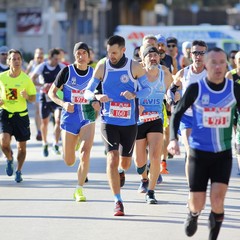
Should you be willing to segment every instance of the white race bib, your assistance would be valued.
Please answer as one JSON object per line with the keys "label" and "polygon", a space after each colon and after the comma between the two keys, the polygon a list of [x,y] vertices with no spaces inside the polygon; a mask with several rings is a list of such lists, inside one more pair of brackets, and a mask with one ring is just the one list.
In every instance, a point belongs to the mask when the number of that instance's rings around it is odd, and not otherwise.
{"label": "white race bib", "polygon": [[109,117],[116,118],[130,119],[131,117],[131,104],[129,103],[114,102],[110,102],[110,110]]}
{"label": "white race bib", "polygon": [[160,116],[158,112],[145,112],[143,113],[139,116],[140,123],[141,122],[146,122],[153,121],[160,118]]}
{"label": "white race bib", "polygon": [[210,108],[204,108],[203,111],[203,125],[204,127],[213,128],[217,127],[222,128],[227,128],[230,126],[231,116],[231,111],[230,107],[222,107],[224,108],[218,107],[214,107]]}
{"label": "white race bib", "polygon": [[71,102],[75,104],[89,104],[89,101],[84,98],[84,94],[85,90],[77,90],[73,89],[71,92]]}

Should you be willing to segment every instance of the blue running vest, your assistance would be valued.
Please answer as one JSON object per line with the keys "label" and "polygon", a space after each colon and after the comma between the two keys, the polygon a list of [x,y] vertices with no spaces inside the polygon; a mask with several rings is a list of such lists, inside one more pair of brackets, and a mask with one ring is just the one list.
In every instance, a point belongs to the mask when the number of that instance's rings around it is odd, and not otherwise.
{"label": "blue running vest", "polygon": [[122,92],[127,91],[132,92],[136,92],[138,83],[137,79],[134,79],[131,72],[131,66],[132,60],[127,59],[125,65],[121,68],[115,68],[110,65],[109,60],[106,60],[105,65],[105,74],[102,83],[102,90],[104,95],[105,93],[108,97],[114,99],[110,102],[103,103],[101,114],[102,122],[104,123],[116,125],[121,126],[128,126],[136,124],[137,116],[135,99],[129,100],[122,96],[121,95]]}
{"label": "blue running vest", "polygon": [[193,123],[192,132],[189,139],[191,148],[211,152],[221,152],[227,150],[231,148],[232,132],[232,126],[233,118],[236,102],[234,94],[233,87],[234,81],[227,79],[224,88],[220,91],[215,91],[211,89],[207,84],[205,78],[204,78],[198,82],[199,87],[199,91],[198,96],[194,103],[192,107],[193,111]]}

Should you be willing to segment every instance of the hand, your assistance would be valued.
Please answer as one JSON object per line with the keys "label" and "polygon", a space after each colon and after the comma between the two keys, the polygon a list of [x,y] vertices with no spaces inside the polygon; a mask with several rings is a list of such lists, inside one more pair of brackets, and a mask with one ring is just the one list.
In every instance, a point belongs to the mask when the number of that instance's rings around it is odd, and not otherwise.
{"label": "hand", "polygon": [[97,101],[93,101],[95,102],[91,102],[93,103],[91,104],[95,111],[98,111],[96,112],[100,111],[101,107],[100,103]]}
{"label": "hand", "polygon": [[67,112],[72,113],[74,112],[74,104],[69,102],[64,102],[63,107]]}
{"label": "hand", "polygon": [[121,94],[120,95],[125,97],[127,100],[131,100],[135,98],[136,96],[136,94],[134,93],[128,92],[130,91],[124,91],[126,92],[121,92]]}
{"label": "hand", "polygon": [[171,153],[173,155],[180,155],[180,150],[179,145],[177,140],[171,140],[168,145],[167,149],[169,153]]}
{"label": "hand", "polygon": [[174,97],[174,101],[175,103],[179,101],[181,98],[181,94],[177,91],[176,90]]}
{"label": "hand", "polygon": [[106,95],[104,94],[99,94],[97,95],[96,96],[97,100],[98,100],[102,103],[108,102],[114,100],[110,98]]}
{"label": "hand", "polygon": [[139,115],[143,115],[142,114],[145,108],[143,107],[145,106],[139,105]]}
{"label": "hand", "polygon": [[42,91],[47,94],[52,84],[53,83],[45,83],[42,87]]}
{"label": "hand", "polygon": [[24,88],[21,92],[20,90],[20,96],[27,100],[29,99],[29,97],[25,89]]}

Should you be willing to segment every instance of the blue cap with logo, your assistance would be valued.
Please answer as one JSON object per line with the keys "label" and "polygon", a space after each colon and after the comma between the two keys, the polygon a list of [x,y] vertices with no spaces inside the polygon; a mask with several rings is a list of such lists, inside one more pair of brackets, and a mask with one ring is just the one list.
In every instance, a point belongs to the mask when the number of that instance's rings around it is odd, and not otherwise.
{"label": "blue cap with logo", "polygon": [[0,49],[0,54],[7,53],[8,53],[9,49],[7,46],[1,46]]}
{"label": "blue cap with logo", "polygon": [[163,35],[159,34],[155,36],[157,39],[157,43],[161,43],[165,45],[167,45],[166,39]]}

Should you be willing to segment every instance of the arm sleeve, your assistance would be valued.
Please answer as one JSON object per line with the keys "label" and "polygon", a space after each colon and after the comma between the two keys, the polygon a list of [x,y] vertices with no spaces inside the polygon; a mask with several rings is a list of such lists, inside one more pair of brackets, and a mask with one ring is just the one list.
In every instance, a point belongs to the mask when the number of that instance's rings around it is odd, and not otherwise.
{"label": "arm sleeve", "polygon": [[181,99],[176,106],[176,107],[171,117],[170,124],[170,140],[178,139],[177,138],[177,134],[179,127],[181,118],[185,111],[193,104],[196,99],[198,95],[198,83],[193,83],[195,84],[191,84],[187,89]]}
{"label": "arm sleeve", "polygon": [[151,89],[148,84],[148,80],[146,75],[142,75],[144,76],[138,78],[138,83],[140,87],[138,91],[136,93],[136,98],[144,98],[148,96],[151,92]]}
{"label": "arm sleeve", "polygon": [[70,68],[66,67],[62,69],[61,69],[57,75],[55,79],[54,83],[57,88],[61,88],[61,86],[65,84],[67,82],[69,74],[69,69]]}
{"label": "arm sleeve", "polygon": [[85,99],[89,100],[93,100],[95,96],[94,93],[94,92],[98,86],[100,82],[100,80],[96,78],[92,78],[89,82],[85,90],[84,97]]}

